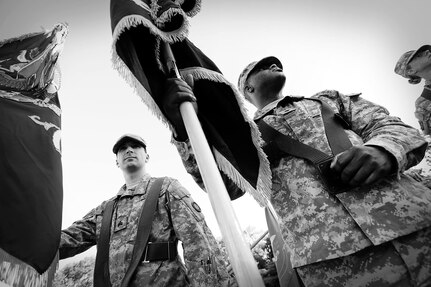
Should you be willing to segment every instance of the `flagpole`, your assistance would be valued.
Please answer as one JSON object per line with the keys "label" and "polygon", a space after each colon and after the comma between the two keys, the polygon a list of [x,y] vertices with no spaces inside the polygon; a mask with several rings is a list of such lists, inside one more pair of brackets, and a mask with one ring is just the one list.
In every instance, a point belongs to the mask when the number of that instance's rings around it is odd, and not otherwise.
{"label": "flagpole", "polygon": [[[239,285],[245,287],[263,287],[264,283],[256,264],[249,246],[246,242],[231,203],[228,193],[224,184],[207,141],[193,106],[190,102],[183,102],[180,106],[181,115],[193,150],[195,154],[196,160],[207,192],[223,238],[223,240],[228,252],[230,262]],[[169,71],[174,72],[179,79],[180,77],[169,43],[164,43],[163,48],[165,58]]]}

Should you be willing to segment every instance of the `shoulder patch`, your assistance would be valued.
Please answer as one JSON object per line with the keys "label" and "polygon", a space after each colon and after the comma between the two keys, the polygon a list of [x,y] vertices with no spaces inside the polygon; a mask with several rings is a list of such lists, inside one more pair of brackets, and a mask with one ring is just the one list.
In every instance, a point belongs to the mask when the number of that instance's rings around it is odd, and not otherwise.
{"label": "shoulder patch", "polygon": [[192,204],[191,204],[195,211],[199,212],[200,213],[201,212],[201,208],[200,207],[197,203],[193,201]]}

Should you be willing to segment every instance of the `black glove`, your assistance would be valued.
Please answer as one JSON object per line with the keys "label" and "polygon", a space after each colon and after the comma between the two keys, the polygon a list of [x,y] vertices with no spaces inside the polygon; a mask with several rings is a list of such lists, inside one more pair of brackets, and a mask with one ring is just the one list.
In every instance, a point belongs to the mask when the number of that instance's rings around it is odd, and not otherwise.
{"label": "black glove", "polygon": [[197,110],[196,97],[194,96],[193,91],[191,87],[193,87],[193,77],[189,74],[187,78],[186,77],[187,82],[181,79],[175,78],[168,78],[165,82],[164,87],[164,91],[162,95],[162,105],[165,115],[175,129],[174,138],[178,141],[184,141],[188,139],[188,136],[184,124],[183,120],[180,113],[179,107],[182,102],[188,101],[192,103],[196,112]]}

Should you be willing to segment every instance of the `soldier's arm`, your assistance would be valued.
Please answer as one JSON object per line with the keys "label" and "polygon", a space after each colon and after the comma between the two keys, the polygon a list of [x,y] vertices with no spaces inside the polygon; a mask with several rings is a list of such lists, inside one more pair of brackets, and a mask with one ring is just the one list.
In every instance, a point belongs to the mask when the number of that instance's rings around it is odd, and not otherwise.
{"label": "soldier's arm", "polygon": [[230,280],[225,263],[226,259],[223,255],[211,231],[208,227],[199,206],[194,202],[189,193],[177,180],[173,180],[168,188],[170,209],[173,226],[178,239],[183,242],[184,259],[188,274],[193,286],[231,286]]}
{"label": "soldier's arm", "polygon": [[356,94],[347,96],[337,92],[333,92],[323,96],[329,103],[337,109],[349,125],[354,132],[361,136],[366,146],[372,146],[383,150],[390,154],[395,166],[395,170],[399,173],[419,163],[424,156],[427,145],[426,141],[420,134],[418,130],[404,123],[397,117],[390,115],[387,109],[362,98],[360,94]]}
{"label": "soldier's arm", "polygon": [[69,227],[61,231],[61,238],[59,250],[60,259],[68,258],[80,253],[84,252],[92,246],[96,244],[96,218],[99,208],[96,208],[92,210],[82,219],[75,222]]}

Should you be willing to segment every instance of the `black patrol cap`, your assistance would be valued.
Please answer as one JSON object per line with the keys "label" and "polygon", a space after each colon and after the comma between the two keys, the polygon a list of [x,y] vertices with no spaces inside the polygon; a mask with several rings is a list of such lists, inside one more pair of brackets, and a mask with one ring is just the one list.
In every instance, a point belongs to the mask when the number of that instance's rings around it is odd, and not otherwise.
{"label": "black patrol cap", "polygon": [[117,153],[122,144],[127,141],[131,141],[135,142],[139,144],[146,149],[146,145],[147,147],[145,140],[139,136],[132,134],[125,134],[118,139],[114,145],[112,150],[114,154],[118,154]]}

